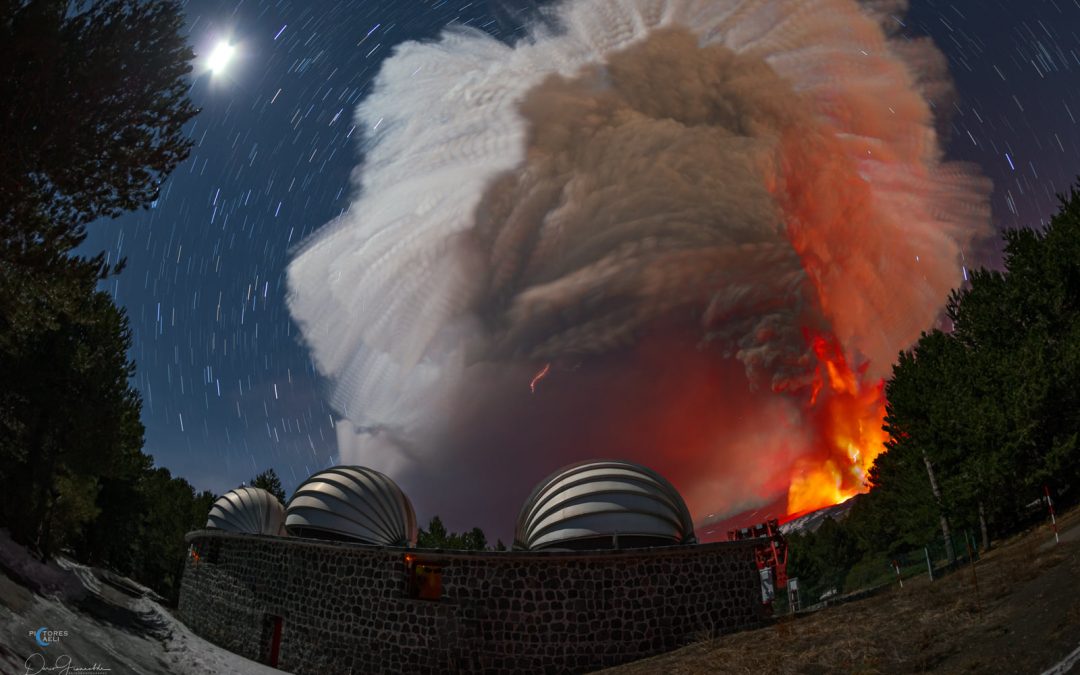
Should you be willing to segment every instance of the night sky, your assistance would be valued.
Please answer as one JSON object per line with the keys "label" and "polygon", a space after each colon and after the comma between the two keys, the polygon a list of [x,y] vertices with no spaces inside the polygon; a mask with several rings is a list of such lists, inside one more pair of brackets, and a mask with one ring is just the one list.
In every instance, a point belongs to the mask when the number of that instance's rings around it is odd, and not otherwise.
{"label": "night sky", "polygon": [[[153,208],[94,225],[83,251],[128,257],[127,269],[107,286],[130,315],[148,451],[162,465],[199,488],[221,493],[273,466],[289,491],[312,472],[335,463],[336,445],[332,411],[324,401],[326,386],[317,375],[285,307],[284,270],[297,243],[346,209],[361,151],[353,114],[385,59],[401,41],[432,38],[450,23],[472,25],[509,41],[522,34],[522,24],[536,2],[415,0],[338,2],[213,2],[194,0],[185,4],[192,47],[203,58],[223,39],[236,45],[236,56],[225,72],[211,76],[197,62],[190,96],[202,110],[188,131],[196,143],[188,160],[171,175]],[[930,35],[947,56],[960,94],[947,147],[950,158],[975,161],[994,182],[993,221],[998,229],[1044,223],[1056,206],[1055,194],[1065,190],[1080,172],[1080,0],[1013,0],[954,2],[915,0],[904,22],[912,35]],[[999,264],[999,256],[990,250],[968,265]],[[458,530],[472,524],[451,522]]]}

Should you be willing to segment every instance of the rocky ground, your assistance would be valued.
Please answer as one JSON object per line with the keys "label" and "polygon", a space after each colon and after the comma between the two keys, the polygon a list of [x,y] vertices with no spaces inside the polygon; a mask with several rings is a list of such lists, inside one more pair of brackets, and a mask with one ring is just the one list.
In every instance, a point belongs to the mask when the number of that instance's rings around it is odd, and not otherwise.
{"label": "rocky ground", "polygon": [[1060,520],[1061,542],[1057,545],[1047,526],[1000,543],[975,564],[931,582],[925,575],[910,579],[882,594],[793,619],[783,619],[766,628],[698,643],[671,653],[605,671],[613,675],[720,673],[1007,673],[1061,675],[1080,672],[1080,508]]}

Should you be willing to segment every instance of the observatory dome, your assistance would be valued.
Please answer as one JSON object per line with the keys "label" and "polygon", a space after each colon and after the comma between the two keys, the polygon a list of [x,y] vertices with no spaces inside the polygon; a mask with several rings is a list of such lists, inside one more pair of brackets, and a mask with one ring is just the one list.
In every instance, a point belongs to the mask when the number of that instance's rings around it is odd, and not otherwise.
{"label": "observatory dome", "polygon": [[217,529],[231,532],[270,535],[284,535],[285,509],[274,495],[265,490],[254,487],[242,487],[233,490],[220,497],[211,507],[205,529]]}
{"label": "observatory dome", "polygon": [[358,466],[337,466],[312,475],[297,488],[286,510],[286,526],[291,534],[304,537],[358,542],[373,545],[402,546],[415,546],[418,529],[411,501],[392,480],[378,471]]}
{"label": "observatory dome", "polygon": [[532,550],[549,549],[591,550],[676,545],[696,542],[690,514],[680,494],[666,479],[650,469],[629,462],[613,460],[593,460],[565,466],[540,483],[525,502],[520,513],[515,534],[515,548]]}

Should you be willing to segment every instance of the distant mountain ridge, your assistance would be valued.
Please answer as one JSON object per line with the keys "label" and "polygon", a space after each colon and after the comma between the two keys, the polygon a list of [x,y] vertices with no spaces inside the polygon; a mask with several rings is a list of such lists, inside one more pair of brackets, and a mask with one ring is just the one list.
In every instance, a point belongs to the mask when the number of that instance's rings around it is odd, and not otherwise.
{"label": "distant mountain ridge", "polygon": [[846,518],[853,506],[861,495],[856,496],[843,502],[801,515],[780,525],[780,532],[786,536],[815,532],[828,517],[836,521],[840,521]]}
{"label": "distant mountain ridge", "polygon": [[779,530],[785,535],[802,534],[816,531],[827,517],[839,521],[845,519],[852,507],[862,496],[858,495],[846,501],[803,514],[785,521],[786,496],[761,507],[744,511],[717,521],[704,524],[696,529],[699,541],[710,542],[727,540],[729,531],[764,522],[772,518],[778,518],[782,523]]}

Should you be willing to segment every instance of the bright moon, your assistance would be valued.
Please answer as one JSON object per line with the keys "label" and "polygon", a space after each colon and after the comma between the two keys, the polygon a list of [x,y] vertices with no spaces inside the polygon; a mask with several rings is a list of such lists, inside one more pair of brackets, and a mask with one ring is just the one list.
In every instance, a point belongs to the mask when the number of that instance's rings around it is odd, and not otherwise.
{"label": "bright moon", "polygon": [[214,74],[220,74],[232,58],[235,48],[231,45],[225,42],[220,42],[210,54],[207,61],[209,70]]}

